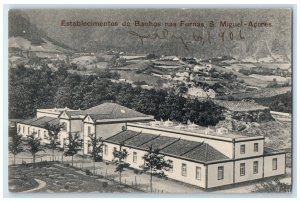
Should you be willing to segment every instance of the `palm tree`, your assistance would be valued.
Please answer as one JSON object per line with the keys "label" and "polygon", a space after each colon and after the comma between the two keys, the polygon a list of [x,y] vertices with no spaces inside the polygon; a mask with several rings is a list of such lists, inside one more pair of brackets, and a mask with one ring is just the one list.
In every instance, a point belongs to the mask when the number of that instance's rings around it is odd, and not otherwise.
{"label": "palm tree", "polygon": [[36,137],[36,133],[33,133],[27,137],[29,138],[27,139],[29,148],[28,151],[32,154],[33,158],[33,166],[35,165],[35,161],[36,153],[41,152],[39,151],[43,151],[46,152],[44,151],[46,150],[42,149],[40,141],[41,139]]}

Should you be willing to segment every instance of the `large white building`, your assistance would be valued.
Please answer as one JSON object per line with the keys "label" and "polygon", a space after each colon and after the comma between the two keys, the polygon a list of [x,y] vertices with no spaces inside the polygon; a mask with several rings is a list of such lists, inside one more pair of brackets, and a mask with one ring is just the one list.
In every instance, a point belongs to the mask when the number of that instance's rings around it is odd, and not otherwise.
{"label": "large white building", "polygon": [[153,116],[146,115],[120,105],[113,103],[106,103],[84,110],[74,110],[66,108],[42,109],[38,109],[36,118],[18,122],[17,126],[20,133],[25,137],[34,133],[41,139],[42,143],[48,143],[49,139],[48,132],[45,128],[46,124],[64,124],[59,136],[61,148],[63,145],[64,139],[68,138],[68,133],[78,133],[80,138],[84,143],[83,151],[86,155],[88,151],[87,148],[88,146],[89,134],[96,134],[97,137],[101,137],[104,139],[113,135],[123,130],[127,122],[140,122],[153,120]]}
{"label": "large white building", "polygon": [[47,142],[47,131],[42,127],[47,123],[51,124],[64,123],[65,127],[62,130],[60,136],[61,141],[66,138],[69,132],[76,132],[80,133],[80,138],[84,141],[83,153],[88,154],[88,134],[95,134],[104,140],[103,159],[107,161],[113,161],[113,149],[119,149],[120,145],[128,151],[129,155],[126,160],[132,168],[140,169],[140,166],[144,164],[143,156],[148,150],[150,146],[159,150],[164,155],[166,160],[172,162],[173,168],[164,172],[169,178],[197,186],[206,189],[243,182],[260,179],[273,176],[284,175],[286,171],[285,161],[286,157],[285,153],[266,148],[264,145],[264,136],[257,136],[249,134],[245,134],[229,131],[225,128],[216,128],[218,129],[200,127],[193,123],[188,125],[176,124],[170,121],[154,121],[153,116],[149,116],[135,111],[114,103],[107,103],[85,110],[56,109],[38,110],[37,114],[37,118],[18,123],[20,133],[25,136],[35,131],[43,141]]}

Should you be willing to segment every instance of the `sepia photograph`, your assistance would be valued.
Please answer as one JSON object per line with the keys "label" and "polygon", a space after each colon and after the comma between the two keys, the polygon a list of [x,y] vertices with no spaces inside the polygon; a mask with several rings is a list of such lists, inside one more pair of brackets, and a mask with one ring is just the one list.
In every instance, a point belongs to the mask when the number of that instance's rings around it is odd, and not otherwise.
{"label": "sepia photograph", "polygon": [[22,193],[95,193],[100,195],[106,193],[148,193],[153,194],[178,193],[191,194],[240,193],[245,194],[266,193],[291,193],[293,189],[293,152],[292,98],[293,80],[292,23],[293,9],[289,8],[154,8],[34,9],[8,9],[8,109],[9,117],[8,141],[9,147],[7,163],[8,171],[8,192],[15,194]]}

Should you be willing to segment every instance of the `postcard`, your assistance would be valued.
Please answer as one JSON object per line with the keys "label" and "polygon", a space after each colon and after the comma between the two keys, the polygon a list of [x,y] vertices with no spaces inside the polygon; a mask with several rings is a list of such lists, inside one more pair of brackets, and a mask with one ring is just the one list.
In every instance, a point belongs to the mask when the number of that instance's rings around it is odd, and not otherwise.
{"label": "postcard", "polygon": [[8,190],[12,193],[148,193],[273,193],[278,192],[287,193],[292,191],[292,72],[292,8],[239,8],[113,9],[96,9],[10,9],[8,15],[9,127]]}

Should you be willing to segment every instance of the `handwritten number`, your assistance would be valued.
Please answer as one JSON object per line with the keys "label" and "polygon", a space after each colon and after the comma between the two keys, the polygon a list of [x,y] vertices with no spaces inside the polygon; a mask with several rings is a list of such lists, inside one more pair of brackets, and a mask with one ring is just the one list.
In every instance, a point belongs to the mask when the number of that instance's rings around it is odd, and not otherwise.
{"label": "handwritten number", "polygon": [[244,35],[243,37],[242,35],[242,31],[240,29],[239,33],[240,39],[245,39]]}
{"label": "handwritten number", "polygon": [[233,39],[233,34],[234,33],[230,32],[229,36],[232,41]]}

